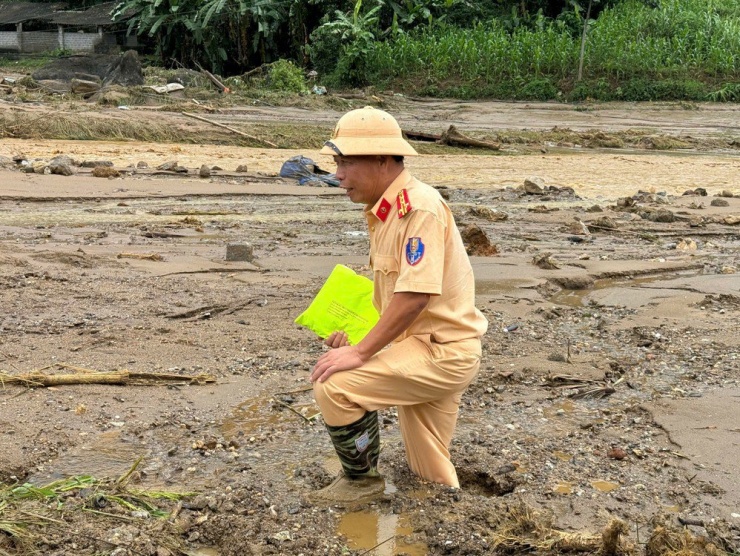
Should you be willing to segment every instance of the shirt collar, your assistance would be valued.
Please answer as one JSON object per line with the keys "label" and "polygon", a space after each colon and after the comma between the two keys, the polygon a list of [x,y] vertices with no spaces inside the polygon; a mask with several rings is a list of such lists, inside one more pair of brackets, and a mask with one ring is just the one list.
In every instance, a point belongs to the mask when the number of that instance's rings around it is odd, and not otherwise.
{"label": "shirt collar", "polygon": [[407,169],[404,168],[391,184],[387,188],[380,199],[371,207],[366,209],[366,213],[373,216],[384,223],[393,210],[398,193],[407,186],[411,179],[411,176]]}

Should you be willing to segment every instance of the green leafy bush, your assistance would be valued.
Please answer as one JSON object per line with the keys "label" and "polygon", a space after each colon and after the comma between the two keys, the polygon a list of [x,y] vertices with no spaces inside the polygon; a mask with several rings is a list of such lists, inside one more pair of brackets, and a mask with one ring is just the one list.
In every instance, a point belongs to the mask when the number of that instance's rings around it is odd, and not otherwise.
{"label": "green leafy bush", "polygon": [[517,93],[517,99],[526,100],[540,100],[542,101],[555,99],[558,95],[558,89],[549,78],[542,78],[540,79],[534,79],[526,83]]}
{"label": "green leafy bush", "polygon": [[308,89],[305,76],[302,69],[296,66],[290,60],[279,60],[271,64],[268,76],[268,87],[273,90],[285,92],[302,93],[308,92]]}

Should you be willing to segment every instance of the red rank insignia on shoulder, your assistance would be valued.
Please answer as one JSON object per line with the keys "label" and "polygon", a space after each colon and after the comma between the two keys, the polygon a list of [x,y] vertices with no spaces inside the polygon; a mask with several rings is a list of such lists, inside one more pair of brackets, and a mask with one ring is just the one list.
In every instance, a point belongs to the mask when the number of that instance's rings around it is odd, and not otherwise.
{"label": "red rank insignia on shoulder", "polygon": [[398,218],[402,218],[412,210],[412,207],[409,199],[408,194],[406,189],[403,189],[398,193],[396,205],[397,206]]}
{"label": "red rank insignia on shoulder", "polygon": [[375,214],[377,218],[383,222],[385,222],[390,212],[391,206],[392,206],[390,202],[383,198],[378,209]]}

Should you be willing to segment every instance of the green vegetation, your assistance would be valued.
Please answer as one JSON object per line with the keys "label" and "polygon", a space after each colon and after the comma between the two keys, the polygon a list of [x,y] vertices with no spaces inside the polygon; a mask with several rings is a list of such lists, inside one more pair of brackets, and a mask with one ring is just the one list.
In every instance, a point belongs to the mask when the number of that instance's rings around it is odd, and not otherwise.
{"label": "green vegetation", "polygon": [[[257,67],[271,68],[260,73],[260,82],[272,90],[305,93],[305,79],[296,69],[317,71],[319,84],[336,88],[373,86],[408,93],[450,97],[543,100],[630,100],[737,101],[740,84],[740,0],[498,0],[489,3],[460,0],[121,0],[113,14],[136,13],[127,27],[155,52],[158,64],[168,67],[203,67],[226,78],[239,77],[245,85]],[[72,4],[90,4],[88,0],[74,0]]]}
{"label": "green vegetation", "polygon": [[[44,535],[66,530],[85,514],[94,514],[127,521],[142,520],[149,517],[167,518],[172,515],[172,502],[193,496],[195,493],[180,493],[129,489],[127,483],[141,461],[140,457],[127,473],[117,479],[100,480],[87,475],[76,476],[51,482],[40,487],[29,483],[10,485],[0,484],[0,530],[9,540],[10,545],[18,549],[18,553],[28,554],[36,553],[35,545],[47,543]],[[8,543],[4,543],[2,547],[9,547]],[[1,549],[0,554],[8,554]]]}
{"label": "green vegetation", "polygon": [[740,79],[740,1],[684,0],[662,0],[659,8],[651,8],[636,0],[629,0],[603,11],[598,20],[592,22],[585,51],[584,80],[575,82],[581,40],[560,20],[539,20],[535,28],[520,27],[511,32],[498,20],[481,23],[470,29],[442,26],[376,43],[368,58],[368,81],[400,89],[412,81],[420,94],[469,98],[488,97],[517,99],[626,100],[732,100],[736,98]]}

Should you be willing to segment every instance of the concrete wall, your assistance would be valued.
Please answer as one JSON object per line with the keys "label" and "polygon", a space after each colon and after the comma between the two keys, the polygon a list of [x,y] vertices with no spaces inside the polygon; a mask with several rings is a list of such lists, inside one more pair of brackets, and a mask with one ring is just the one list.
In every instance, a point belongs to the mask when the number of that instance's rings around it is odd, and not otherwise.
{"label": "concrete wall", "polygon": [[102,36],[96,33],[73,33],[65,32],[63,40],[64,45],[63,48],[69,50],[77,52],[82,51],[93,51],[96,44],[100,43],[102,40]]}
{"label": "concrete wall", "polygon": [[28,52],[26,53],[51,51],[59,48],[59,44],[58,33],[56,32],[32,31],[34,32],[22,32],[22,52]]}
{"label": "concrete wall", "polygon": [[17,32],[13,31],[4,31],[0,33],[0,50],[11,50],[18,51],[18,36]]}
{"label": "concrete wall", "polygon": [[[27,53],[33,53],[51,51],[62,48],[76,52],[92,52],[97,44],[103,40],[102,34],[94,33],[76,33],[64,32],[64,46],[60,45],[62,35],[57,31],[36,31],[34,32],[22,32],[21,38],[23,47],[21,51]],[[19,33],[9,31],[0,33],[0,50],[6,50],[19,51]]]}

